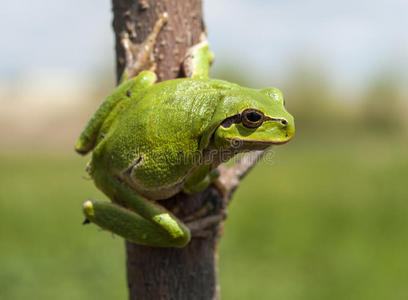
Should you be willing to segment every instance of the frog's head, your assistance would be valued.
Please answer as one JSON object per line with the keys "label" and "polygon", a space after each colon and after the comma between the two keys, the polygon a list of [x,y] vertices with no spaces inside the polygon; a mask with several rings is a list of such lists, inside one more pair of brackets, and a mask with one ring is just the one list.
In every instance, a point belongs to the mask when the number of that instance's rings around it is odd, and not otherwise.
{"label": "frog's head", "polygon": [[214,141],[216,145],[224,147],[230,145],[241,150],[253,150],[264,149],[269,146],[275,144],[283,144],[290,140],[293,136],[295,131],[294,120],[292,116],[287,112],[284,106],[284,98],[279,89],[272,88],[262,90],[242,89],[238,92],[232,92],[226,95],[216,112],[216,117],[218,125],[213,135]]}

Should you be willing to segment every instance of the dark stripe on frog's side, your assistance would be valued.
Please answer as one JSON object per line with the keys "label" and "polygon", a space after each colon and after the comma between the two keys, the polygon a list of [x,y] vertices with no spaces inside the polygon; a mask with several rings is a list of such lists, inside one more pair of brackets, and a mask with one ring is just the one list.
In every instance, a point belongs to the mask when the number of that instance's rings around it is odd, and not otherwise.
{"label": "dark stripe on frog's side", "polygon": [[237,114],[235,115],[234,115],[225,119],[220,125],[225,128],[229,128],[232,124],[238,124],[242,122],[241,118],[241,114]]}
{"label": "dark stripe on frog's side", "polygon": [[267,121],[278,121],[282,123],[284,125],[288,124],[287,123],[287,120],[286,120],[282,118],[273,118],[266,116],[264,118],[264,122]]}

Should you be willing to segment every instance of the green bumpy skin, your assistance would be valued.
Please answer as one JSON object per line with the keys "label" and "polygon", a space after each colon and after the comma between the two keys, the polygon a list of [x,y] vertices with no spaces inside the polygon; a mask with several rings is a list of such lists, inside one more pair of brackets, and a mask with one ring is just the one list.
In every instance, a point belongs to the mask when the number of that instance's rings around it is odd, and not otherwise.
{"label": "green bumpy skin", "polygon": [[100,226],[138,244],[161,247],[183,247],[190,241],[190,232],[186,225],[157,203],[157,200],[166,199],[182,191],[191,194],[205,190],[218,175],[217,166],[240,152],[265,149],[271,145],[284,143],[291,139],[295,131],[293,118],[285,109],[282,93],[277,89],[254,90],[224,81],[208,78],[208,66],[212,56],[207,49],[199,48],[193,62],[194,78],[175,79],[154,84],[156,79],[155,73],[144,71],[137,76],[119,85],[102,104],[88,123],[76,145],[76,150],[83,154],[93,150],[88,170],[98,188],[102,190],[113,202],[90,200],[84,203],[83,210],[86,218]]}

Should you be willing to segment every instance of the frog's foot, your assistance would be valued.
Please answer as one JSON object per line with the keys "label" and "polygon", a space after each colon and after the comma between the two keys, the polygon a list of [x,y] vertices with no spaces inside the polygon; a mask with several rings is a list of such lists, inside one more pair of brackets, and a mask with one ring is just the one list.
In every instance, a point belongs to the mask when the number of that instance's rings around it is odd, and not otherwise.
{"label": "frog's foot", "polygon": [[152,216],[152,219],[147,219],[132,211],[116,204],[105,201],[89,200],[83,204],[83,210],[85,215],[88,220],[96,224],[102,228],[110,231],[121,236],[130,241],[138,244],[159,247],[184,247],[190,240],[190,233],[188,229],[169,214],[165,212],[159,212]]}
{"label": "frog's foot", "polygon": [[153,50],[157,40],[158,35],[163,27],[167,22],[169,13],[165,12],[160,15],[148,37],[140,44],[134,44],[129,37],[129,33],[125,31],[121,35],[121,43],[124,50],[125,51],[126,65],[124,73],[126,73],[128,78],[129,79],[135,76],[144,70],[148,69],[154,71],[155,68],[153,54]]}
{"label": "frog's foot", "polygon": [[226,210],[222,210],[217,214],[208,216],[186,223],[186,225],[190,230],[192,237],[199,238],[208,238],[212,236],[213,235],[212,228],[220,224],[220,222],[221,222],[226,219],[227,215],[225,211]]}
{"label": "frog's foot", "polygon": [[226,219],[227,215],[226,211],[222,209],[215,214],[208,215],[213,212],[215,208],[213,203],[208,202],[198,210],[187,216],[183,218],[183,221],[190,230],[193,237],[198,238],[208,238],[212,237],[214,233],[212,229],[216,226],[221,222]]}
{"label": "frog's foot", "polygon": [[204,205],[198,210],[189,215],[185,216],[187,217],[182,218],[183,222],[186,223],[191,222],[195,220],[200,219],[206,216],[212,211],[214,210],[214,204],[210,203],[212,202],[208,202]]}

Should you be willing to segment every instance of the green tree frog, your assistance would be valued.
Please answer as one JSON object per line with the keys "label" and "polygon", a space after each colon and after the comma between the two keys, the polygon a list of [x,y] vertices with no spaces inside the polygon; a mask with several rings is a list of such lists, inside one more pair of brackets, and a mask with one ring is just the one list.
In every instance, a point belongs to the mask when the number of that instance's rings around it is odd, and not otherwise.
{"label": "green tree frog", "polygon": [[191,240],[189,227],[159,204],[160,200],[166,199],[180,192],[192,194],[205,190],[217,177],[217,166],[239,152],[264,149],[272,145],[286,143],[294,134],[294,119],[285,109],[282,93],[274,88],[255,90],[224,81],[207,78],[212,55],[206,42],[202,42],[189,53],[189,78],[177,79],[156,83],[156,74],[151,71],[144,71],[119,85],[103,102],[85,127],[76,144],[76,151],[84,155],[92,150],[92,158],[87,168],[97,187],[107,195],[111,201],[87,200],[82,207],[87,220],[132,242],[144,245],[162,247],[183,247]]}

